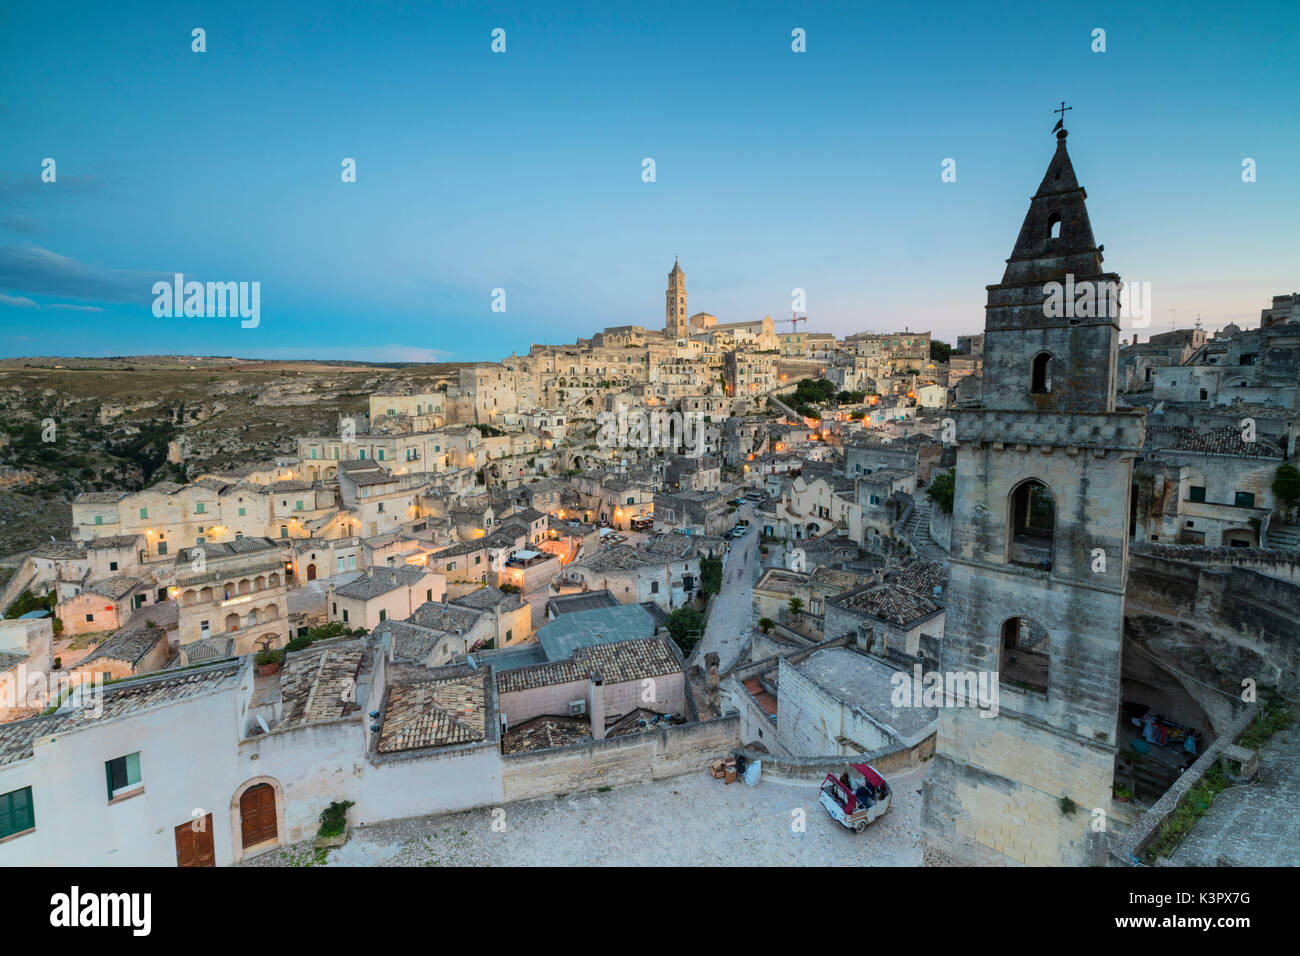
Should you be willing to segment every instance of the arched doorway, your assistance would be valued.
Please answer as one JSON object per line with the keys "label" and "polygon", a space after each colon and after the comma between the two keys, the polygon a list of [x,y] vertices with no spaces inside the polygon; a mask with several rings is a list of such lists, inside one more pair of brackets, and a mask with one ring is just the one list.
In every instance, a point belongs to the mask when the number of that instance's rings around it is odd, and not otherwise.
{"label": "arched doorway", "polygon": [[315,580],[317,575],[316,565],[312,563],[307,566],[306,573],[306,579],[309,581]]}
{"label": "arched doorway", "polygon": [[239,809],[241,832],[241,845],[245,851],[265,843],[277,841],[279,832],[275,790],[269,783],[260,783],[247,788],[239,798]]}

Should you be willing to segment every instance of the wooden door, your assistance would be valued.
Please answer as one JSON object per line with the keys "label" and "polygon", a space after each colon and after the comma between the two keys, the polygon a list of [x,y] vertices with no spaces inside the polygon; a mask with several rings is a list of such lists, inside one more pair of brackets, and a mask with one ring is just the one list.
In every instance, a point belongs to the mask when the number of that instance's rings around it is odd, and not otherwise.
{"label": "wooden door", "polygon": [[215,857],[212,824],[212,816],[209,812],[205,817],[177,826],[175,832],[177,863],[178,867],[215,867]]}
{"label": "wooden door", "polygon": [[274,789],[268,784],[262,783],[249,788],[240,798],[242,845],[246,849],[268,841],[277,840],[278,834]]}
{"label": "wooden door", "polygon": [[307,580],[310,581],[315,580],[317,576],[317,569],[314,563],[307,566]]}

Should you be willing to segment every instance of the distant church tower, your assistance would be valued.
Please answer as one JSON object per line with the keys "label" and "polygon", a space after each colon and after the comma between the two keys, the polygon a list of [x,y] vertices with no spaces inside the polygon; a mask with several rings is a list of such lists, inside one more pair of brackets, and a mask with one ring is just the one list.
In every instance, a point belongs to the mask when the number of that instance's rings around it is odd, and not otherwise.
{"label": "distant church tower", "polygon": [[[936,755],[924,783],[922,847],[927,864],[1016,862],[1032,865],[1094,865],[1106,862],[1119,707],[1132,462],[1143,443],[1143,415],[1114,410],[1119,331],[1118,275],[1105,271],[1061,128],[1054,156],[1030,206],[1000,284],[988,286],[981,404],[955,412],[956,487],[946,625],[938,670],[945,675],[983,672],[997,681],[999,710],[992,718],[968,707],[940,707]],[[1096,833],[1096,809],[1107,826]],[[1064,294],[1052,301],[1058,281]]]}
{"label": "distant church tower", "polygon": [[688,336],[687,297],[684,274],[675,258],[674,266],[668,277],[668,288],[666,292],[666,317],[665,334],[680,338]]}

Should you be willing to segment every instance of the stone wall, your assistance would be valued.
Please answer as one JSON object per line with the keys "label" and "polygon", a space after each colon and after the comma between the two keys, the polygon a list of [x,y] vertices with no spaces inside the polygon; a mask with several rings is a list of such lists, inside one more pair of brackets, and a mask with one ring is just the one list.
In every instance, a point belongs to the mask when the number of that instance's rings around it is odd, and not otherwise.
{"label": "stone wall", "polygon": [[695,772],[706,772],[709,761],[734,752],[739,745],[740,716],[732,715],[715,720],[671,726],[667,728],[543,751],[507,755],[502,758],[504,801],[509,802],[603,787],[645,782]]}
{"label": "stone wall", "polygon": [[936,545],[946,552],[950,551],[951,547],[952,523],[952,514],[944,511],[935,504],[929,510],[929,534]]}
{"label": "stone wall", "polygon": [[1218,680],[1225,688],[1239,689],[1242,678],[1254,678],[1258,683],[1278,685],[1285,694],[1300,694],[1300,585],[1247,567],[1227,566],[1209,567],[1173,560],[1146,551],[1132,553],[1125,615],[1132,621],[1152,617],[1178,625],[1177,634],[1168,637],[1166,652],[1176,652],[1184,668],[1200,673],[1200,680]]}

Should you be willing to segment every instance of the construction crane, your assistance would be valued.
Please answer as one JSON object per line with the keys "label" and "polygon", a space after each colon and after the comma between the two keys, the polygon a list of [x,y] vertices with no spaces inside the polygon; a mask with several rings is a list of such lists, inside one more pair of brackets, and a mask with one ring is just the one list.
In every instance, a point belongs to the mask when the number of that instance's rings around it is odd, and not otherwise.
{"label": "construction crane", "polygon": [[797,330],[797,323],[802,322],[806,323],[808,320],[806,314],[802,316],[795,312],[792,312],[792,318],[788,320],[780,320],[783,324],[789,322],[792,326],[791,333]]}

